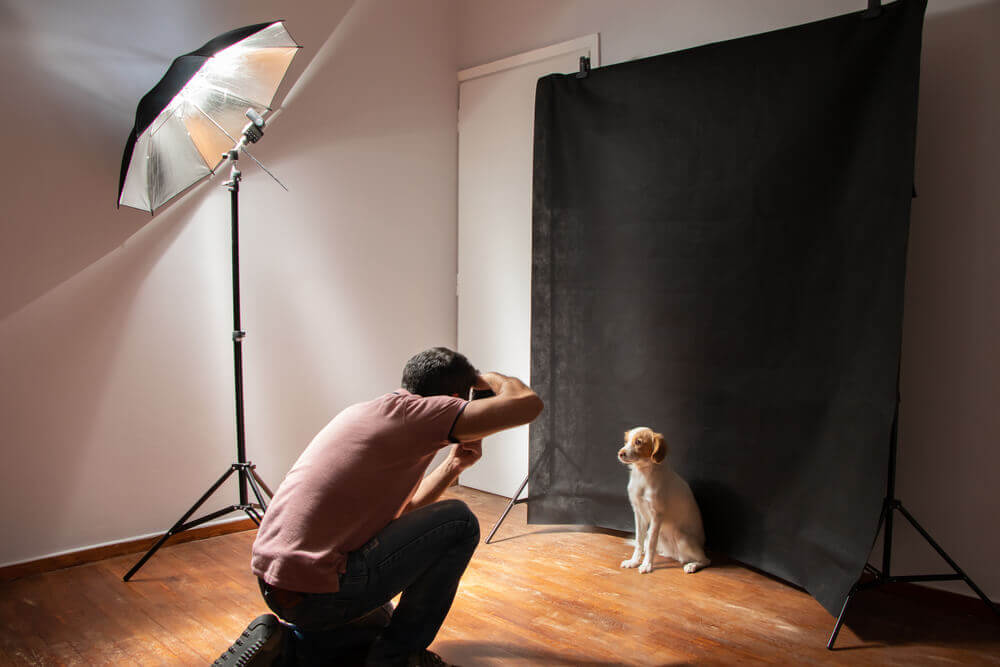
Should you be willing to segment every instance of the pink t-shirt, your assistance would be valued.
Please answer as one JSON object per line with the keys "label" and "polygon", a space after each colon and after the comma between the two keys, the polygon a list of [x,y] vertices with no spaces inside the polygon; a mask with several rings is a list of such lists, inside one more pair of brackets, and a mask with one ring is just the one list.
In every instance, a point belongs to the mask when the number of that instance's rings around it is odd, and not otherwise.
{"label": "pink t-shirt", "polygon": [[265,514],[253,546],[251,570],[269,584],[287,590],[311,593],[336,592],[339,588],[339,574],[346,570],[346,554],[361,547],[400,514],[412,497],[436,451],[449,443],[451,429],[467,402],[459,398],[447,396],[422,397],[400,389],[376,399],[348,407],[335,417],[311,442],[283,480]]}

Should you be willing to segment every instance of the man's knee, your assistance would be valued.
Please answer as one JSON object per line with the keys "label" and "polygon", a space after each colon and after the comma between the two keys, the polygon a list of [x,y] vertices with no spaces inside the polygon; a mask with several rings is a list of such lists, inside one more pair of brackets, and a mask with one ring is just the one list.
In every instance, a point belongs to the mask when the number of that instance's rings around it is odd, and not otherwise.
{"label": "man's knee", "polygon": [[441,512],[442,516],[446,521],[458,523],[461,527],[462,531],[462,536],[471,541],[478,543],[480,532],[479,522],[477,517],[467,505],[466,503],[458,499],[447,499],[434,504],[437,511]]}

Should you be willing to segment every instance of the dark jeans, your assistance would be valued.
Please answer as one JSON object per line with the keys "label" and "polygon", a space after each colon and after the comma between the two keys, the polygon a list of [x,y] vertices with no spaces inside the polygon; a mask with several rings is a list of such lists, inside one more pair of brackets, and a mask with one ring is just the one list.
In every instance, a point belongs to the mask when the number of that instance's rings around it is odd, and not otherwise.
{"label": "dark jeans", "polygon": [[[262,582],[261,589],[268,606],[281,618],[294,627],[292,646],[298,664],[332,664],[344,648],[374,638],[368,657],[369,663],[390,665],[405,662],[406,656],[424,649],[432,642],[449,611],[462,576],[479,541],[478,519],[462,501],[449,499],[412,511],[391,522],[363,547],[348,554],[346,573],[340,574],[340,590],[335,593],[286,596]],[[401,592],[401,598],[388,624],[375,639],[370,624],[363,617],[377,615],[380,607]]]}

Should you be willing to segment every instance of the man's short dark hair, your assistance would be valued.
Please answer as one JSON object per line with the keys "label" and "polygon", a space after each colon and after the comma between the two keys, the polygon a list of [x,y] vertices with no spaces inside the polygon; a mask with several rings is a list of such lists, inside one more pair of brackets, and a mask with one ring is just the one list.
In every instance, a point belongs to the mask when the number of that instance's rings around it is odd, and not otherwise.
{"label": "man's short dark hair", "polygon": [[456,394],[466,399],[479,374],[465,356],[444,347],[435,347],[419,353],[411,358],[404,367],[401,386],[409,392],[423,396],[446,395]]}

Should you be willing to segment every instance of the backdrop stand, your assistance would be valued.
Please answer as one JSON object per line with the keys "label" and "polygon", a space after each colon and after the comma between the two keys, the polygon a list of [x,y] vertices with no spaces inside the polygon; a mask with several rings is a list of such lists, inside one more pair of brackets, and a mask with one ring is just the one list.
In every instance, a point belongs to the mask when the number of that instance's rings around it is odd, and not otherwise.
{"label": "backdrop stand", "polygon": [[[863,570],[873,578],[867,581],[859,581],[853,585],[845,601],[827,645],[828,650],[834,650],[834,645],[844,621],[848,607],[854,595],[860,591],[887,584],[963,580],[996,614],[1000,615],[1000,607],[983,592],[903,506],[902,502],[895,497],[895,483],[898,437],[899,403],[898,399],[891,431],[890,452],[887,481],[887,489],[880,516],[876,536],[884,529],[883,540],[882,569],[880,570],[867,563]],[[951,574],[913,575],[895,576],[891,574],[892,540],[893,536],[893,518],[896,511],[900,512],[903,516],[949,565],[955,573]]]}
{"label": "backdrop stand", "polygon": [[[264,120],[251,109],[246,112],[251,121],[244,129],[243,135],[235,147],[223,155],[232,163],[230,180],[224,184],[230,192],[232,256],[233,310],[233,329],[235,396],[237,451],[237,460],[165,534],[161,536],[143,556],[122,578],[127,582],[171,536],[234,512],[244,512],[258,526],[267,505],[264,494],[270,499],[274,495],[257,473],[256,468],[246,457],[244,413],[242,343],[247,333],[241,329],[239,265],[239,227],[238,198],[241,176],[237,165],[239,153],[247,143],[256,143],[263,134]],[[238,474],[238,502],[191,521],[189,519],[234,472]],[[252,491],[257,502],[249,503],[248,486]]]}

